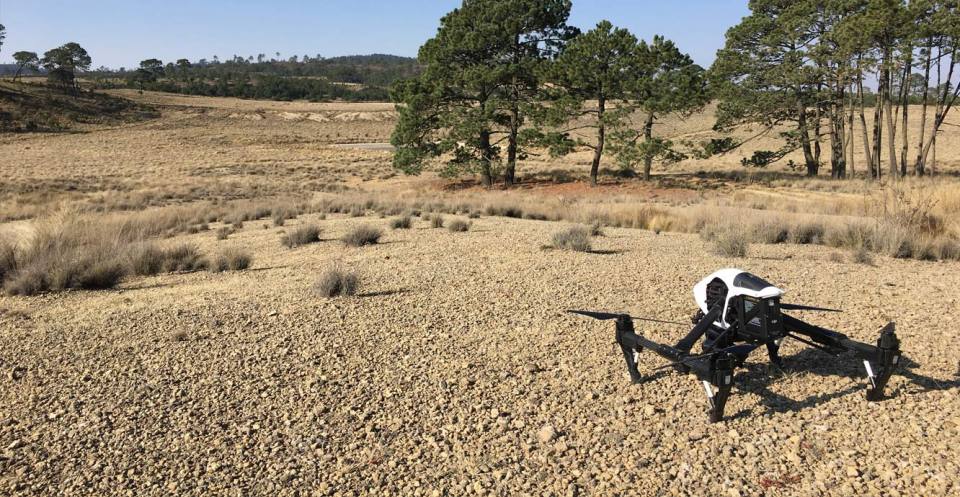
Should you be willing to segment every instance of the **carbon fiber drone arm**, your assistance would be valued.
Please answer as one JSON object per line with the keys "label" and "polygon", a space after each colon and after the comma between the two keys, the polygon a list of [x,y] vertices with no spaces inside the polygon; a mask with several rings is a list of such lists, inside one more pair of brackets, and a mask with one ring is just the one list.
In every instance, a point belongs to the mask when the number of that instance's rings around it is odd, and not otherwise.
{"label": "carbon fiber drone arm", "polygon": [[[724,350],[700,356],[692,356],[686,351],[653,341],[635,333],[634,325],[630,316],[622,315],[616,319],[616,339],[622,350],[632,381],[638,384],[642,379],[637,368],[636,359],[645,348],[687,371],[694,373],[703,384],[710,404],[709,417],[711,422],[717,422],[723,419],[723,412],[733,384],[734,370],[737,364],[741,363],[753,348],[748,346],[734,351]],[[714,313],[708,313],[707,319]]]}
{"label": "carbon fiber drone arm", "polygon": [[[831,351],[850,351],[863,360],[871,386],[867,392],[867,399],[871,401],[882,400],[884,389],[890,377],[900,362],[900,343],[895,331],[895,323],[890,322],[882,330],[876,346],[852,340],[844,334],[813,325],[787,315],[783,315],[783,323],[787,332],[800,334]],[[795,335],[789,335],[794,338],[803,341]],[[874,366],[879,369],[874,372]]]}

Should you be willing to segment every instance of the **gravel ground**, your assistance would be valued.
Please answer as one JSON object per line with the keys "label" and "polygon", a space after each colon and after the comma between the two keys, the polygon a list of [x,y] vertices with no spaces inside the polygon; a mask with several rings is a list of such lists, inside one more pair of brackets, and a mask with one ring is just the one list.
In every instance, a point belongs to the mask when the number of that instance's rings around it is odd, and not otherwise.
{"label": "gravel ground", "polygon": [[[877,259],[876,267],[829,261],[829,248],[755,245],[747,259],[718,259],[697,236],[612,229],[595,241],[596,254],[542,250],[562,224],[482,217],[468,233],[451,233],[418,220],[412,230],[387,231],[381,246],[348,249],[334,239],[359,222],[386,226],[386,219],[330,219],[322,222],[325,242],[292,250],[280,247],[278,230],[250,222],[244,230],[219,243],[211,232],[188,236],[208,252],[225,245],[245,246],[255,254],[254,269],[238,273],[168,275],[125,282],[122,290],[0,300],[0,495],[719,495],[723,496],[834,495],[958,495],[960,464],[960,332],[954,322],[960,308],[958,264]],[[569,308],[615,310],[684,321],[695,309],[690,288],[704,275],[725,266],[743,267],[785,288],[791,301],[847,309],[845,314],[808,316],[870,343],[887,320],[896,320],[910,368],[891,380],[889,401],[866,403],[861,367],[854,358],[835,359],[793,344],[785,348],[786,373],[772,372],[759,352],[739,373],[724,423],[707,424],[702,386],[688,376],[659,373],[656,380],[632,387],[613,341],[613,326],[563,314]],[[321,270],[336,261],[362,274],[361,296],[325,300],[310,293]],[[687,330],[658,326],[640,326],[646,335],[671,343]],[[650,354],[640,371],[650,375],[663,362]]]}

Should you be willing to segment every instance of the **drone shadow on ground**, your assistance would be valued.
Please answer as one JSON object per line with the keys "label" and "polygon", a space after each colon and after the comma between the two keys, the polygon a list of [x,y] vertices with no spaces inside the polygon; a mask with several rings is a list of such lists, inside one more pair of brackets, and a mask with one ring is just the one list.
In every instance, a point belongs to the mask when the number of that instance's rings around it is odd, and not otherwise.
{"label": "drone shadow on ground", "polygon": [[[814,407],[847,395],[866,392],[866,387],[863,382],[864,374],[861,360],[852,355],[846,355],[835,357],[814,349],[806,349],[794,355],[783,357],[784,370],[780,372],[773,366],[765,364],[747,364],[744,371],[737,375],[736,384],[740,392],[757,394],[761,400],[761,404],[770,412],[789,412]],[[797,374],[810,373],[823,377],[843,377],[860,380],[855,384],[838,390],[830,391],[800,399],[794,399],[770,390],[769,386],[785,375]],[[899,376],[920,387],[920,391],[905,392],[903,388],[895,388],[887,387],[886,396],[890,398],[905,394],[914,394],[929,391],[940,391],[960,388],[960,372],[951,380],[942,380],[922,375],[913,371],[920,365],[902,355],[900,367],[894,373],[894,377]]]}

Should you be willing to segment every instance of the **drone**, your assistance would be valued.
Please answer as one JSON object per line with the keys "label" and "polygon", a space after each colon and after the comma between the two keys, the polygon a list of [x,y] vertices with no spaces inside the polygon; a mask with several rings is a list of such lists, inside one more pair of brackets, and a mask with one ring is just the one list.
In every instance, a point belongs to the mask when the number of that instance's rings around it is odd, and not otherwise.
{"label": "drone", "polygon": [[[765,346],[771,363],[782,369],[783,365],[779,353],[783,341],[789,338],[835,356],[850,352],[863,361],[869,383],[866,395],[867,401],[878,401],[884,398],[884,387],[901,360],[900,343],[895,331],[895,323],[891,322],[882,328],[876,345],[854,341],[844,334],[811,324],[784,313],[790,311],[842,312],[838,310],[780,302],[785,292],[761,278],[745,271],[730,268],[720,270],[706,277],[694,286],[693,293],[699,309],[692,319],[693,327],[689,333],[673,346],[658,343],[643,336],[635,330],[634,321],[680,324],[674,322],[645,318],[636,318],[626,314],[573,310],[567,312],[602,320],[614,320],[616,324],[616,342],[621,348],[631,380],[635,384],[644,381],[638,370],[641,352],[648,350],[671,362],[665,368],[671,367],[684,374],[694,374],[704,387],[709,405],[709,419],[712,424],[722,420],[724,409],[733,385],[735,368],[741,367],[751,353],[761,345]],[[701,354],[690,353],[694,345],[702,339]]]}

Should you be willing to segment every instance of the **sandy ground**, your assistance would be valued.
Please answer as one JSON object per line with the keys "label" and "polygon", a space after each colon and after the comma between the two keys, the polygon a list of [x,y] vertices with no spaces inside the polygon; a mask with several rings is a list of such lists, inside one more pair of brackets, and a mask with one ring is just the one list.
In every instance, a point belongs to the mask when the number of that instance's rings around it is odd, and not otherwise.
{"label": "sandy ground", "polygon": [[[207,250],[218,244],[246,247],[256,255],[254,269],[235,274],[182,274],[130,281],[120,290],[33,298],[0,298],[0,353],[4,388],[0,390],[0,491],[8,495],[838,495],[955,495],[960,447],[958,332],[952,322],[960,307],[957,265],[880,260],[876,267],[830,262],[824,249],[792,246],[759,246],[746,260],[717,259],[697,237],[613,229],[597,241],[593,255],[540,249],[560,224],[482,217],[469,233],[455,234],[417,222],[411,231],[390,231],[381,245],[356,250],[333,240],[291,251],[279,247],[277,230],[254,224],[220,243],[209,232],[187,237]],[[689,290],[697,279],[722,266],[741,266],[785,287],[792,301],[845,308],[845,314],[819,316],[818,322],[870,342],[886,320],[896,320],[910,368],[889,385],[890,399],[873,405],[863,400],[864,380],[855,358],[832,358],[791,344],[786,350],[787,373],[769,372],[759,353],[737,376],[737,386],[722,424],[708,425],[701,386],[689,377],[652,372],[663,363],[651,355],[640,370],[657,380],[630,387],[610,326],[563,314],[568,307],[616,310],[683,320],[695,309]],[[363,275],[362,296],[327,301],[309,290],[321,268],[339,261]],[[357,223],[386,224],[382,219],[332,219],[320,222],[329,241]],[[647,335],[672,343],[683,330],[642,326]]]}
{"label": "sandy ground", "polygon": [[[242,246],[255,256],[253,269],[228,274],[194,273],[128,279],[119,290],[0,299],[0,495],[627,495],[818,496],[823,495],[956,496],[960,469],[960,335],[953,323],[960,308],[958,265],[877,258],[875,266],[833,261],[831,248],[789,245],[753,245],[747,259],[718,259],[698,236],[612,228],[595,241],[596,254],[542,250],[561,223],[482,217],[468,233],[450,234],[418,219],[412,230],[389,231],[379,246],[347,249],[335,239],[360,222],[386,227],[384,219],[304,216],[280,229],[258,220],[223,242],[211,232],[179,236],[167,243],[194,242],[207,254],[226,246]],[[64,134],[0,136],[0,208],[4,213],[70,199],[95,205],[140,207],[201,200],[312,195],[335,187],[354,192],[415,192],[420,196],[458,184],[393,176],[385,143],[392,127],[387,104],[326,104],[251,102],[147,94],[162,106],[163,118],[134,125]],[[654,371],[664,363],[651,355],[640,370],[655,380],[631,387],[610,325],[566,315],[566,308],[588,308],[685,321],[696,308],[689,290],[698,279],[726,265],[742,267],[786,288],[791,301],[846,309],[844,314],[803,316],[871,343],[880,327],[895,319],[909,362],[891,382],[888,401],[866,403],[862,367],[853,357],[833,358],[794,344],[785,349],[787,372],[770,371],[759,353],[739,372],[724,424],[707,424],[702,387],[691,378]],[[696,202],[705,194],[698,188],[671,189],[668,177],[653,187],[626,182],[595,190],[578,183],[527,184],[504,196],[536,190],[555,202],[576,195],[632,195],[674,202]],[[358,271],[364,281],[360,296],[329,300],[310,291],[321,270],[336,262]],[[323,242],[293,250],[281,247],[278,232],[313,221],[324,228]],[[750,186],[740,190],[748,203],[766,195],[806,199],[845,195]],[[585,173],[580,156],[558,161],[533,159],[522,166],[521,176],[562,168]],[[687,330],[657,325],[640,327],[650,337],[673,343]],[[686,164],[670,171],[732,170],[734,163]],[[940,144],[943,161],[959,158],[956,138]],[[27,221],[2,224],[5,233],[29,233]]]}

